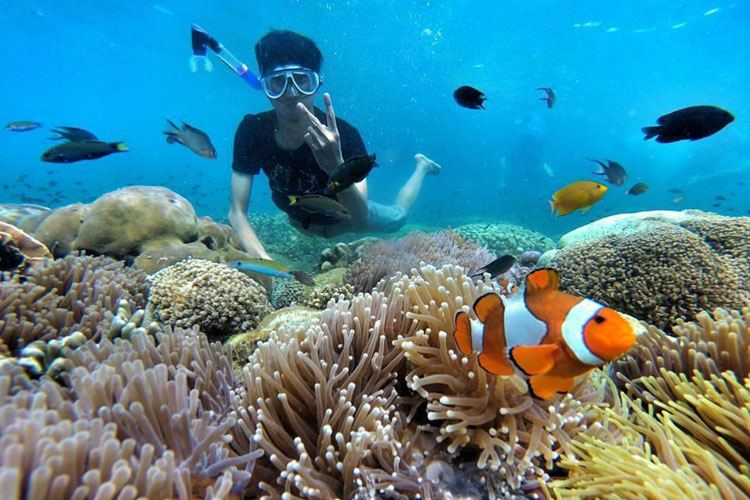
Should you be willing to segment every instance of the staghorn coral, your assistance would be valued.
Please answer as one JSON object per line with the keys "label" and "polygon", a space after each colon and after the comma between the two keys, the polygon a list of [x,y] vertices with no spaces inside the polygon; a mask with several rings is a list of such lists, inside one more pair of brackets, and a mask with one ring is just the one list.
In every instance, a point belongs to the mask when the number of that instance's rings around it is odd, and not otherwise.
{"label": "staghorn coral", "polygon": [[152,284],[147,311],[152,312],[155,319],[164,323],[180,327],[188,327],[196,325],[211,338],[223,338],[252,329],[272,310],[264,289],[253,280],[240,272],[223,265],[200,259],[189,259],[163,269],[151,277]]}
{"label": "staghorn coral", "polygon": [[10,352],[17,353],[26,346],[36,341],[48,342],[80,331],[86,338],[97,338],[107,331],[120,303],[131,303],[136,307],[143,307],[148,293],[148,285],[144,273],[124,267],[121,263],[105,257],[80,257],[70,256],[63,259],[55,260],[44,266],[29,268],[23,276],[15,276],[12,280],[0,282],[0,340]]}
{"label": "staghorn coral", "polygon": [[493,260],[493,256],[486,248],[466,240],[457,231],[446,230],[434,233],[425,233],[414,231],[403,237],[390,240],[381,240],[361,248],[361,259],[348,267],[343,283],[353,285],[355,293],[367,292],[373,289],[381,279],[393,276],[399,272],[408,273],[411,269],[419,267],[421,263],[439,266],[450,264],[462,266],[466,272],[472,273]]}
{"label": "staghorn coral", "polygon": [[[739,308],[750,305],[750,282],[747,278],[748,258],[736,255],[740,250],[729,252],[728,247],[736,248],[737,242],[718,231],[710,238],[689,230],[690,224],[686,222],[681,225],[653,222],[644,230],[624,235],[609,235],[569,245],[557,252],[549,264],[561,271],[563,290],[585,296],[661,328],[675,324],[678,319],[692,319],[700,312],[718,307]],[[715,235],[722,235],[723,245],[716,243]]]}
{"label": "staghorn coral", "polygon": [[75,366],[71,374],[71,387],[68,391],[45,379],[28,390],[12,391],[10,376],[0,374],[0,475],[11,490],[11,498],[180,498],[226,498],[244,490],[250,478],[253,463],[260,454],[249,442],[242,443],[246,452],[239,454],[232,450],[236,418],[227,412],[232,378],[228,351],[217,344],[209,345],[205,336],[196,331],[168,330],[157,333],[159,345],[152,336],[141,333],[132,336],[132,341],[102,339],[99,345],[91,341],[74,351],[67,351],[68,360]]}
{"label": "staghorn coral", "polygon": [[435,435],[448,454],[454,456],[471,451],[477,454],[476,462],[479,468],[497,471],[506,483],[504,487],[518,488],[530,476],[543,477],[561,455],[571,453],[570,442],[577,434],[587,431],[597,420],[592,408],[607,401],[603,382],[595,376],[579,378],[570,393],[551,401],[534,400],[528,393],[525,381],[516,376],[504,377],[490,375],[479,366],[475,358],[460,355],[451,336],[456,311],[470,306],[476,297],[492,289],[489,282],[474,282],[456,266],[445,266],[440,270],[426,265],[410,278],[402,277],[380,285],[380,289],[391,290],[394,295],[404,295],[408,305],[407,317],[418,322],[414,334],[403,336],[398,342],[409,362],[410,371],[406,376],[407,385],[426,403],[427,421],[422,427]]}

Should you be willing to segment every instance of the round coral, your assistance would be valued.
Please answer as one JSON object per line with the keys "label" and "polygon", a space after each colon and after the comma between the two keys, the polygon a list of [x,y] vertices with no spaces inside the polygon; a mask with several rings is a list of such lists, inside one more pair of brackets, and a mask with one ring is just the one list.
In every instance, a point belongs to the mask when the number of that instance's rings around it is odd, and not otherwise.
{"label": "round coral", "polygon": [[189,201],[167,188],[156,186],[129,186],[106,194],[97,199],[89,208],[84,217],[73,244],[74,248],[116,257],[139,254],[145,249],[155,245],[163,246],[167,243],[183,243],[197,240],[198,233],[197,215]]}
{"label": "round coral", "polygon": [[749,252],[746,243],[750,235],[749,219],[708,217],[678,224],[654,223],[644,230],[628,234],[613,234],[576,243],[559,250],[550,261],[550,266],[560,270],[562,277],[561,288],[567,292],[587,297],[664,329],[676,324],[678,320],[692,320],[699,312],[719,307],[739,309],[750,304]]}
{"label": "round coral", "polygon": [[179,327],[190,327],[196,324],[209,338],[220,339],[255,328],[272,309],[263,287],[253,280],[240,272],[223,265],[200,259],[188,259],[168,267],[151,276],[152,284],[148,305],[155,318],[165,323]]}

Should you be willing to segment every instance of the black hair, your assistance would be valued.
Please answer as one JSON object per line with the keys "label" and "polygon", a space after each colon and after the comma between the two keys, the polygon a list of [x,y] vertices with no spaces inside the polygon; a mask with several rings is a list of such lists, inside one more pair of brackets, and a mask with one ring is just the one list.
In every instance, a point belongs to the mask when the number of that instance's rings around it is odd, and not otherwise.
{"label": "black hair", "polygon": [[312,39],[289,30],[278,30],[272,29],[255,44],[255,53],[260,75],[263,76],[278,66],[296,64],[319,72],[323,61],[322,53]]}

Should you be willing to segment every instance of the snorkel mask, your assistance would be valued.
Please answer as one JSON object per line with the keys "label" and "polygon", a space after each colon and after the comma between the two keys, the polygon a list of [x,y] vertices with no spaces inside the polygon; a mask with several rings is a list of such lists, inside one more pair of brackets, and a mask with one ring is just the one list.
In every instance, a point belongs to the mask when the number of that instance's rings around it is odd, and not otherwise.
{"label": "snorkel mask", "polygon": [[281,98],[285,93],[289,87],[289,81],[293,86],[301,95],[309,96],[315,94],[322,83],[320,76],[316,71],[298,66],[285,66],[277,69],[263,76],[260,80],[260,85],[267,97],[273,100]]}

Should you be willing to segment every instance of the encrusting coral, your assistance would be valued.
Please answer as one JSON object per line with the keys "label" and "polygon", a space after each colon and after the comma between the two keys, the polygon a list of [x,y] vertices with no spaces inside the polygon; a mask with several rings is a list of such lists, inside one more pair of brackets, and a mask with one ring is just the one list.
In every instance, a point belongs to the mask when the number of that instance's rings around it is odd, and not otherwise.
{"label": "encrusting coral", "polygon": [[166,324],[182,327],[189,327],[196,325],[211,338],[223,339],[233,334],[244,332],[255,328],[272,309],[263,287],[242,273],[223,265],[200,259],[189,259],[177,263],[158,272],[150,277],[152,283],[147,310],[153,314],[154,318]]}
{"label": "encrusting coral", "polygon": [[494,256],[484,247],[467,240],[456,231],[446,230],[441,232],[429,233],[414,231],[400,238],[389,240],[381,240],[360,247],[361,258],[349,266],[343,281],[353,286],[355,293],[368,292],[374,288],[381,279],[393,276],[399,272],[407,273],[424,263],[439,266],[450,264],[461,266],[470,274],[494,260]]}
{"label": "encrusting coral", "polygon": [[737,309],[750,305],[750,253],[747,242],[750,237],[750,217],[727,222],[722,220],[704,219],[685,222],[679,225],[653,222],[645,230],[623,235],[613,234],[572,244],[558,251],[550,261],[550,266],[558,269],[562,276],[562,290],[585,296],[661,328],[675,325],[678,319],[691,320],[700,312],[720,307]]}

